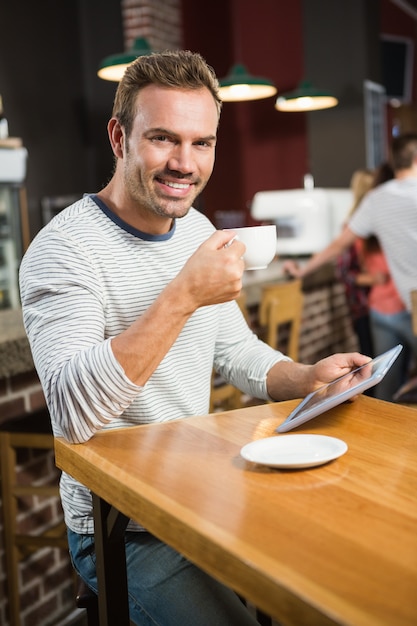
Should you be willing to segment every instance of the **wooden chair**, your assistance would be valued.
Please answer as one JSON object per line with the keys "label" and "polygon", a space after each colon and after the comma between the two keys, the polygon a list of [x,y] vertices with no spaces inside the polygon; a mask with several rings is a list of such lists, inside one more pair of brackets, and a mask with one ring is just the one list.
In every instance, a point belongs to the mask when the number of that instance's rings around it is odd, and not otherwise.
{"label": "wooden chair", "polygon": [[417,290],[412,290],[411,292],[412,314],[412,324],[413,332],[416,336],[417,334]]}
{"label": "wooden chair", "polygon": [[251,322],[248,308],[247,303],[247,296],[246,292],[242,289],[240,294],[236,300],[237,303],[249,327],[250,325],[251,327]]}
{"label": "wooden chair", "polygon": [[4,523],[4,540],[10,620],[12,626],[20,626],[19,567],[19,561],[35,551],[43,547],[56,547],[68,550],[66,528],[63,520],[53,527],[49,527],[40,534],[32,534],[20,527],[18,519],[19,505],[22,501],[27,505],[31,502],[31,498],[37,497],[41,498],[58,497],[58,483],[51,485],[28,484],[18,480],[17,467],[17,453],[18,449],[43,450],[53,449],[53,434],[39,433],[29,433],[2,431],[0,435],[1,492],[2,496]]}
{"label": "wooden chair", "polygon": [[[210,404],[210,412],[214,412],[216,410],[229,410],[243,407],[242,395],[241,391],[225,381],[213,370],[212,377]],[[243,289],[240,295],[236,300],[249,326],[250,324],[250,319],[246,303],[246,294]]]}
{"label": "wooden chair", "polygon": [[214,412],[216,410],[224,411],[242,407],[242,392],[230,384],[225,382],[217,373],[213,371],[212,378],[210,402],[210,412]]}
{"label": "wooden chair", "polygon": [[299,344],[303,305],[303,295],[301,285],[301,280],[296,279],[286,282],[263,286],[259,310],[259,321],[260,329],[259,333],[266,342],[275,349],[279,348],[280,332],[285,324],[288,334],[286,343],[287,347],[281,351],[294,360],[297,361],[299,357]]}

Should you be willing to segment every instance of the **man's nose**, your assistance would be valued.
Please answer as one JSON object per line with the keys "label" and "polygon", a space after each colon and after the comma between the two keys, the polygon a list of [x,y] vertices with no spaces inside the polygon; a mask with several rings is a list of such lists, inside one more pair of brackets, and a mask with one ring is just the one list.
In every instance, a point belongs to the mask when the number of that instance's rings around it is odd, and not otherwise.
{"label": "man's nose", "polygon": [[193,156],[192,147],[187,145],[182,144],[175,146],[173,150],[168,163],[169,169],[177,171],[184,173],[189,173],[194,171],[195,167],[195,161]]}

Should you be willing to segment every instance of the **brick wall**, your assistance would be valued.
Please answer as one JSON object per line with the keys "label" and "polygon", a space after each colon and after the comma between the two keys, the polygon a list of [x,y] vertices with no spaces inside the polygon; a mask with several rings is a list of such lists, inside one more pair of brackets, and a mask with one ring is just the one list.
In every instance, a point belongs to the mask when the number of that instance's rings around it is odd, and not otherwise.
{"label": "brick wall", "polygon": [[126,50],[130,50],[136,37],[145,37],[153,50],[177,49],[182,47],[181,0],[122,0],[122,11],[125,45]]}
{"label": "brick wall", "polygon": [[[19,565],[19,574],[18,587],[20,591],[21,626],[44,626],[55,623],[60,616],[70,613],[75,607],[75,599],[74,575],[67,550],[48,548],[43,548],[22,559]],[[44,396],[35,370],[29,372],[0,380],[0,429],[7,429],[44,432],[50,431],[50,419],[45,407]],[[18,500],[18,528],[24,532],[28,531],[34,534],[62,520],[62,510],[59,497],[31,498],[26,497]],[[56,467],[53,451],[19,450],[17,456],[17,474],[19,483],[27,484],[36,480],[38,484],[58,484],[59,472]],[[3,527],[3,504],[0,497],[0,625],[11,626],[8,614],[8,585],[16,585],[15,581],[6,580],[6,569]]]}
{"label": "brick wall", "polygon": [[39,410],[45,408],[45,401],[39,379],[34,369],[25,373],[10,377],[0,379],[0,429],[5,422]]}
{"label": "brick wall", "polygon": [[357,338],[353,330],[349,312],[346,302],[345,292],[342,284],[332,281],[312,289],[304,289],[304,309],[300,341],[299,358],[301,362],[310,364],[333,353],[355,351],[359,350]]}

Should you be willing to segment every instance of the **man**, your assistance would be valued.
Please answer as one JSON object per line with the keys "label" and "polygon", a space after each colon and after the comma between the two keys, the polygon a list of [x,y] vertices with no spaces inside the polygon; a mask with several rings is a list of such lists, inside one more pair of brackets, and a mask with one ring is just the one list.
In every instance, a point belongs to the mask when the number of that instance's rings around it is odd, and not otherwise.
{"label": "man", "polygon": [[283,267],[292,276],[303,277],[318,269],[322,265],[333,260],[352,245],[358,237],[365,239],[372,235],[376,236],[386,258],[390,273],[400,296],[405,306],[405,310],[389,314],[373,311],[372,323],[380,345],[386,350],[393,347],[393,338],[403,344],[406,365],[411,359],[417,360],[417,339],[412,330],[412,316],[411,291],[417,289],[416,255],[417,251],[417,133],[407,133],[394,139],[391,148],[391,161],[394,177],[368,192],[352,216],[340,235],[323,250],[316,254],[302,267],[298,267],[296,263],[288,261]]}
{"label": "man", "polygon": [[[86,441],[101,429],[169,420],[208,412],[212,366],[227,380],[253,396],[278,400],[304,396],[307,392],[369,361],[363,354],[334,355],[314,365],[298,365],[261,342],[249,329],[235,301],[242,287],[244,244],[236,240],[228,246],[234,232],[216,231],[205,217],[191,207],[212,173],[221,104],[215,75],[199,55],[181,51],[140,57],[130,66],[118,87],[108,132],[115,159],[114,175],[107,186],[96,195],[87,196],[58,214],[34,239],[21,265],[20,283],[25,325],[51,415],[54,434],[73,442]],[[130,616],[136,624],[195,624],[211,626],[255,623],[237,596],[131,521],[126,536]],[[93,590],[97,590],[91,497],[88,490],[65,474],[60,485],[72,559],[76,569]]]}

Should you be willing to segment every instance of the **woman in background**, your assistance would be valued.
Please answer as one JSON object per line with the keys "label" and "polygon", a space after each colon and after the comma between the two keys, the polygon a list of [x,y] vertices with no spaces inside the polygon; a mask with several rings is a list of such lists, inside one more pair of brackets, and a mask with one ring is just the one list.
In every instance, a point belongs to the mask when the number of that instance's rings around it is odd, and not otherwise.
{"label": "woman in background", "polygon": [[[375,356],[370,325],[369,298],[370,285],[365,282],[361,283],[359,277],[362,273],[362,240],[357,239],[353,245],[336,258],[336,275],[340,281],[344,283],[347,304],[349,308],[353,329],[357,337],[360,352],[371,356]],[[353,194],[353,204],[348,215],[348,219],[353,214],[364,196],[374,185],[374,174],[372,170],[363,169],[355,171],[352,177],[350,186]]]}

